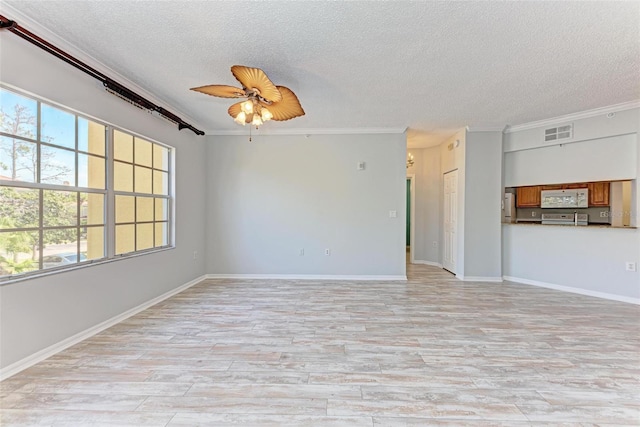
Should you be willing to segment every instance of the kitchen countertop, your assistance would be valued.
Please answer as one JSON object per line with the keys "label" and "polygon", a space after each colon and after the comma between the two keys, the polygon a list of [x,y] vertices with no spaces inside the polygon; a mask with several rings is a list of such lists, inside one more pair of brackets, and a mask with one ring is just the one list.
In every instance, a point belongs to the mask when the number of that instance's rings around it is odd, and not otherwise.
{"label": "kitchen countertop", "polygon": [[614,226],[607,224],[598,224],[578,225],[580,226],[565,224],[542,224],[538,221],[522,221],[524,222],[508,223],[501,223],[504,225],[512,225],[537,226],[560,227],[590,228],[611,229],[630,229],[635,230],[639,227],[623,226],[625,227],[618,226]]}

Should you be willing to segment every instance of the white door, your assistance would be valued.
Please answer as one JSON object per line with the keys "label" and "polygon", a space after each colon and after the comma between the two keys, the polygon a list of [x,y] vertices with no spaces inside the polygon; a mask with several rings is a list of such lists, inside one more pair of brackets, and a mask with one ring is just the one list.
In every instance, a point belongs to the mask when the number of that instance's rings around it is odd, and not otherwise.
{"label": "white door", "polygon": [[443,268],[455,274],[456,270],[457,238],[456,234],[457,226],[457,192],[458,174],[456,170],[444,174],[444,223],[443,227],[444,231],[443,258]]}

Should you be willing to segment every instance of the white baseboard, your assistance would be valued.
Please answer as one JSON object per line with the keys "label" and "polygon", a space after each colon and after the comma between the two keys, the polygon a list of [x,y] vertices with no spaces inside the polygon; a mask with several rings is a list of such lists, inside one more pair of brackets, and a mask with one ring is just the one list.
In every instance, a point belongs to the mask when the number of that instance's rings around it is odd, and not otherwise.
{"label": "white baseboard", "polygon": [[502,277],[498,277],[470,276],[466,276],[456,275],[456,279],[457,278],[463,281],[485,282],[503,282],[503,278]]}
{"label": "white baseboard", "polygon": [[432,266],[436,267],[441,268],[443,267],[441,263],[434,262],[430,261],[418,260],[414,260],[410,263],[415,264],[419,264]]}
{"label": "white baseboard", "polygon": [[193,280],[152,299],[109,319],[50,346],[20,360],[0,370],[0,381],[8,378],[56,354],[65,349],[93,336],[102,331],[156,304],[181,292],[205,279],[204,275]]}
{"label": "white baseboard", "polygon": [[503,276],[504,280],[523,284],[536,286],[551,289],[572,293],[595,297],[611,300],[639,305],[640,305],[640,299],[613,294],[587,290],[579,288],[565,286],[516,277],[508,276]]}
{"label": "white baseboard", "polygon": [[406,281],[407,279],[406,275],[309,275],[287,274],[207,274],[206,279],[270,279],[293,280],[329,280],[374,281]]}

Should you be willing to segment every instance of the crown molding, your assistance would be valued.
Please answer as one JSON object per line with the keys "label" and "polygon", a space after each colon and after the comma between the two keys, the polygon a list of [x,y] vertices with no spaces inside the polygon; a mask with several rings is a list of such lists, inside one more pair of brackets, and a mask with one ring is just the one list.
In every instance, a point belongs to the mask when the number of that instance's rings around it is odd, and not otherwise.
{"label": "crown molding", "polygon": [[503,132],[506,128],[506,126],[502,125],[504,126],[466,126],[466,131],[469,132]]}
{"label": "crown molding", "polygon": [[[257,131],[252,131],[254,136],[285,135],[324,135],[328,134],[332,135],[339,134],[401,134],[406,132],[407,128],[402,128],[310,128],[288,129],[261,129]],[[226,136],[247,136],[249,133],[249,129],[245,127],[237,130],[207,130],[205,135]]]}
{"label": "crown molding", "polygon": [[510,133],[558,124],[571,121],[589,118],[601,115],[618,112],[640,107],[640,100],[635,100],[627,102],[580,112],[573,113],[548,119],[521,124],[520,125],[508,126],[505,128],[504,133]]}
{"label": "crown molding", "polygon": [[[191,123],[198,128],[203,128],[203,126],[186,113],[172,106],[167,102],[154,95],[119,73],[105,65],[95,58],[28,16],[17,10],[12,6],[0,1],[0,11],[6,18],[14,21],[21,26],[71,55],[112,79],[136,92],[156,104],[165,108],[172,113]],[[70,66],[70,70],[78,71]],[[19,38],[17,35],[11,35],[14,37]]]}

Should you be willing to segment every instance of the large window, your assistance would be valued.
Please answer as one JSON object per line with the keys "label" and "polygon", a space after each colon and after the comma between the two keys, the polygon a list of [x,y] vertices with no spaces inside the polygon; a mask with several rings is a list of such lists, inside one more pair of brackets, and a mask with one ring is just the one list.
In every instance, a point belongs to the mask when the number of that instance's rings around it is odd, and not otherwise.
{"label": "large window", "polygon": [[170,187],[172,152],[170,148],[5,88],[0,88],[0,282],[43,270],[57,269],[170,246],[170,234],[172,194]]}
{"label": "large window", "polygon": [[115,253],[119,254],[166,246],[168,241],[169,178],[169,149],[130,134],[115,130],[113,135],[114,157],[115,227]]}

